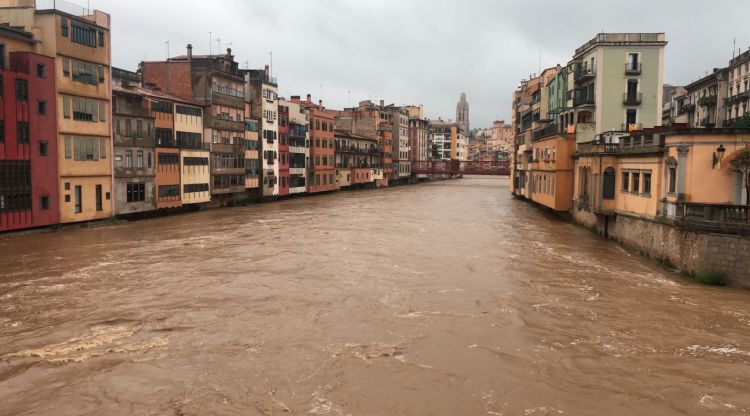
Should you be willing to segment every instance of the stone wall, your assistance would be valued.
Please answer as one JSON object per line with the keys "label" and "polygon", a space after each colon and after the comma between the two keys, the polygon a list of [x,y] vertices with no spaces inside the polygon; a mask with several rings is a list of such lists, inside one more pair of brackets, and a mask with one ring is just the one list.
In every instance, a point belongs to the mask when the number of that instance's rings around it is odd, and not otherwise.
{"label": "stone wall", "polygon": [[[680,226],[657,220],[619,214],[608,219],[608,237],[621,243],[625,246],[638,251],[643,255],[656,260],[663,261],[667,260],[682,272],[695,273],[702,271],[720,271],[725,273],[734,285],[750,289],[750,236],[722,234],[686,229]],[[574,221],[604,236],[604,224],[603,217],[596,217],[593,213],[575,210]]]}

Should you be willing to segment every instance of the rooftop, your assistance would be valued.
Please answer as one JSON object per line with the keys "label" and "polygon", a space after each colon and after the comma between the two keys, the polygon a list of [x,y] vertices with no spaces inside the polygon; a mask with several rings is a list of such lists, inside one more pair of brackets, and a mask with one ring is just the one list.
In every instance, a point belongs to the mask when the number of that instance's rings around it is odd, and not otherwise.
{"label": "rooftop", "polygon": [[665,33],[599,33],[594,38],[575,50],[574,58],[580,57],[580,55],[597,46],[620,46],[636,44],[662,46],[667,45]]}

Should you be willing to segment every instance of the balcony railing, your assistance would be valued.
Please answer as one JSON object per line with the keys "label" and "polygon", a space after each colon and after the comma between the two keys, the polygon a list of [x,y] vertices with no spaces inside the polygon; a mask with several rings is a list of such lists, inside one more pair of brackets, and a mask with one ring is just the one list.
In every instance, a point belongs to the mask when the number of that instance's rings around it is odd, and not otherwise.
{"label": "balcony railing", "polygon": [[628,105],[640,105],[642,101],[642,93],[631,93],[627,92],[623,94],[623,104]]}
{"label": "balcony railing", "polygon": [[593,96],[575,96],[573,105],[576,107],[580,106],[591,105],[595,105],[595,100]]}
{"label": "balcony railing", "polygon": [[641,74],[641,63],[634,63],[630,62],[625,64],[625,74],[628,75],[637,75]]}
{"label": "balcony railing", "polygon": [[585,80],[593,77],[596,75],[595,66],[591,66],[593,67],[583,67],[579,69],[577,69],[574,73],[574,79],[576,82]]}
{"label": "balcony railing", "polygon": [[628,132],[633,131],[642,130],[642,124],[640,123],[627,123],[627,122],[622,124],[622,131]]}
{"label": "balcony railing", "polygon": [[666,201],[662,201],[662,216],[680,221],[683,223],[705,229],[725,231],[735,233],[747,233],[750,228],[750,206],[744,205],[716,204],[712,204],[681,202],[674,203]]}
{"label": "balcony railing", "polygon": [[535,140],[556,134],[559,132],[559,127],[555,124],[551,124],[544,127],[536,129],[532,133],[532,139]]}
{"label": "balcony railing", "polygon": [[91,16],[91,10],[69,2],[61,0],[36,0],[36,10],[54,10],[59,11],[75,16],[83,17],[84,16]]}

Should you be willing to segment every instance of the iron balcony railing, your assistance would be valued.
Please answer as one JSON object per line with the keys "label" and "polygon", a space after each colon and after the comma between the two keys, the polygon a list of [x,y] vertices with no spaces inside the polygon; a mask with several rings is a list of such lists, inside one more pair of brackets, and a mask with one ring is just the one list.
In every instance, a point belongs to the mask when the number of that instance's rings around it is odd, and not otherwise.
{"label": "iron balcony railing", "polygon": [[637,75],[641,74],[641,63],[636,63],[630,62],[625,64],[625,74],[628,75]]}
{"label": "iron balcony railing", "polygon": [[640,105],[642,101],[642,93],[639,93],[627,92],[623,94],[623,104],[628,105]]}
{"label": "iron balcony railing", "polygon": [[595,65],[590,67],[585,67],[577,68],[574,73],[574,81],[578,82],[579,81],[583,81],[590,78],[594,77],[596,74]]}
{"label": "iron balcony railing", "polygon": [[708,230],[724,231],[734,233],[747,233],[750,229],[750,206],[746,205],[716,204],[712,204],[685,202],[669,202],[663,199],[661,202],[661,216],[679,221],[684,224]]}

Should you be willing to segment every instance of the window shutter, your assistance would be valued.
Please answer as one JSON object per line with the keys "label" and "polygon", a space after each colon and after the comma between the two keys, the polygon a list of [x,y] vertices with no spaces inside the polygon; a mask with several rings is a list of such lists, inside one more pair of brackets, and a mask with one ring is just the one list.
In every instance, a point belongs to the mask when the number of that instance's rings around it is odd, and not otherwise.
{"label": "window shutter", "polygon": [[108,139],[100,139],[100,151],[101,157],[102,159],[106,159],[108,143]]}
{"label": "window shutter", "polygon": [[70,96],[63,96],[63,104],[64,118],[71,118],[70,100]]}
{"label": "window shutter", "polygon": [[64,140],[65,144],[65,158],[69,158],[68,159],[72,157],[72,140],[70,136],[65,136]]}
{"label": "window shutter", "polygon": [[70,75],[70,59],[66,57],[64,57],[63,60],[63,76],[65,77],[69,77]]}
{"label": "window shutter", "polygon": [[102,122],[106,120],[105,115],[105,103],[102,101],[100,101],[99,104],[99,121],[103,121]]}

